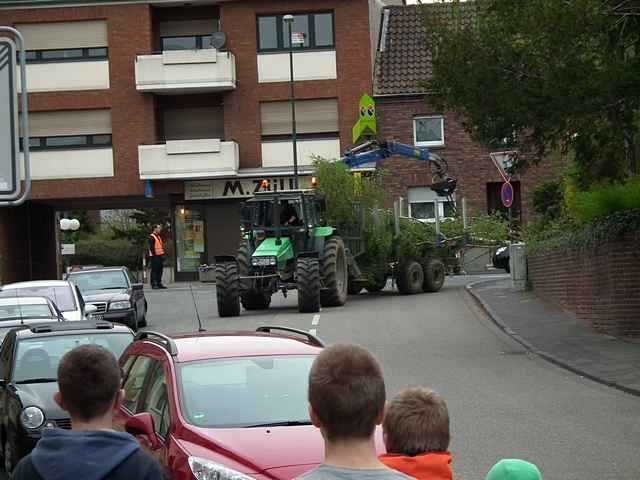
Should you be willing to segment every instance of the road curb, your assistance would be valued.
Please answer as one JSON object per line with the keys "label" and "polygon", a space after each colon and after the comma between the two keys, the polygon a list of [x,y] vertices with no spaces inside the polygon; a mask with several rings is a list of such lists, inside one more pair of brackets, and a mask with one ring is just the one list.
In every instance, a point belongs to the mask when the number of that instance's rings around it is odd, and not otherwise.
{"label": "road curb", "polygon": [[505,324],[500,317],[484,299],[473,288],[482,285],[500,281],[503,279],[489,279],[475,282],[466,285],[466,290],[497,327],[529,351],[555,365],[570,371],[578,375],[635,396],[640,396],[640,390],[638,389],[626,386],[591,373],[579,368],[560,358],[555,355],[538,348],[534,345],[522,337]]}

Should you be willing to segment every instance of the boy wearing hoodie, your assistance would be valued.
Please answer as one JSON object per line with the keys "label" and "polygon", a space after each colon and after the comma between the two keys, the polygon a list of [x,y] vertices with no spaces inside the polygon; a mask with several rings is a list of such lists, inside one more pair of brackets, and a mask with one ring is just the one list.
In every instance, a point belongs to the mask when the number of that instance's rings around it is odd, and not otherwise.
{"label": "boy wearing hoodie", "polygon": [[123,400],[121,370],[113,354],[98,345],[83,345],[72,350],[64,355],[58,367],[59,392],[54,395],[54,401],[71,415],[72,430],[54,429],[45,429],[34,450],[20,461],[14,471],[14,480],[66,480],[70,479],[95,480],[162,480],[166,478],[160,465],[152,456],[142,450],[137,440],[129,434],[112,430],[113,417]]}
{"label": "boy wearing hoodie", "polygon": [[450,437],[448,409],[445,402],[436,392],[423,388],[410,388],[399,393],[388,404],[383,423],[383,435],[387,453],[380,456],[380,460],[387,466],[420,480],[452,480],[451,456],[448,452]]}

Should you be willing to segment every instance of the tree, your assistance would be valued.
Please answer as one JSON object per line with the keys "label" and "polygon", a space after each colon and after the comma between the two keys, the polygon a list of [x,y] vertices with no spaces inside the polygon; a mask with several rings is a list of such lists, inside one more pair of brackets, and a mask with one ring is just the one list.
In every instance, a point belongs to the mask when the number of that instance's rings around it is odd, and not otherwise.
{"label": "tree", "polygon": [[573,155],[583,188],[600,179],[620,179],[638,172],[640,84],[640,56],[637,51],[640,34],[640,0],[480,0],[422,6],[428,33],[427,46],[432,62],[433,75],[426,82],[445,108],[460,112],[473,138],[491,148],[516,148],[521,153],[516,164],[516,169],[537,161],[556,148]]}

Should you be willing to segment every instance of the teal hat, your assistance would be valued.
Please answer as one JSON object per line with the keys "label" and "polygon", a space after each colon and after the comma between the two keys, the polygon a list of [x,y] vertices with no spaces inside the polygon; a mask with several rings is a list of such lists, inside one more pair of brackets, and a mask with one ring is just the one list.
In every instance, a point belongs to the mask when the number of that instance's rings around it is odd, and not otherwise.
{"label": "teal hat", "polygon": [[540,471],[534,464],[518,459],[503,459],[494,465],[488,473],[485,480],[541,480],[542,478]]}

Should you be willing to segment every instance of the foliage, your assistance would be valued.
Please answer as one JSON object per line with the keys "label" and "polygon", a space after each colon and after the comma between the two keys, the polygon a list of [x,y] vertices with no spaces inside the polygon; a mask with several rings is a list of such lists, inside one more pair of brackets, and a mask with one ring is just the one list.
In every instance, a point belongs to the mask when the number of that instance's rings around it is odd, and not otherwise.
{"label": "foliage", "polygon": [[557,219],[562,215],[563,207],[563,184],[560,180],[546,182],[538,186],[533,193],[533,208],[535,212],[546,221],[551,221]]}
{"label": "foliage", "polygon": [[78,241],[76,245],[76,254],[68,258],[71,264],[86,265],[97,264],[107,266],[126,266],[132,270],[137,271],[142,269],[142,258],[140,248],[129,241],[125,239],[108,239],[93,238]]}
{"label": "foliage", "polygon": [[422,6],[428,33],[427,46],[432,62],[432,77],[424,80],[428,87],[441,101],[442,107],[459,112],[465,119],[466,127],[474,138],[492,149],[515,148],[520,151],[517,168],[536,161],[557,149],[574,156],[579,176],[586,185],[602,179],[621,179],[638,171],[638,149],[640,93],[640,56],[637,51],[640,34],[639,2],[634,3],[605,0],[532,0],[524,1],[502,0],[484,0],[480,2],[459,2]]}
{"label": "foliage", "polygon": [[592,248],[605,242],[618,239],[626,235],[636,235],[640,240],[640,209],[621,211],[598,219],[592,223],[579,225],[564,218],[543,225],[539,223],[530,227],[527,233],[527,250],[529,254],[542,254],[548,251],[560,252],[577,251]]}
{"label": "foliage", "polygon": [[[132,224],[122,223],[114,223],[110,225],[114,238],[127,240],[138,248],[142,247],[148,239],[154,225],[159,224],[166,228],[170,226],[170,215],[168,209],[156,208],[141,210],[135,210],[129,214],[129,218],[132,220]],[[163,236],[167,236],[168,232],[165,230]]]}
{"label": "foliage", "polygon": [[630,178],[624,182],[606,182],[596,184],[586,191],[580,191],[570,184],[568,188],[569,192],[566,206],[568,217],[580,224],[590,223],[597,219],[616,213],[640,208],[640,176]]}

